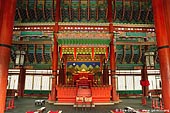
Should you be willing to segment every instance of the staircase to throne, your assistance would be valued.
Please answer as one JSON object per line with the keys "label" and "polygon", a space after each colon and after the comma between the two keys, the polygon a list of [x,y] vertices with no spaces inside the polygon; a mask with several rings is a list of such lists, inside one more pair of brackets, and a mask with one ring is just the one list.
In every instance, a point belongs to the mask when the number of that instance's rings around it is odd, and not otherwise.
{"label": "staircase to throne", "polygon": [[89,78],[82,76],[84,77],[81,77],[78,81],[77,79],[76,84],[77,90],[76,97],[74,105],[74,107],[94,107],[93,101],[92,98],[92,90],[91,92],[92,81],[88,79]]}

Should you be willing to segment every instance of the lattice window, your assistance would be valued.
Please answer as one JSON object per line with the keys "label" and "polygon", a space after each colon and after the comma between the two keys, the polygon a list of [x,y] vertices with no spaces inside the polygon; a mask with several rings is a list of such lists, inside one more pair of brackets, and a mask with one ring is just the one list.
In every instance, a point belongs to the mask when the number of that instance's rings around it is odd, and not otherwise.
{"label": "lattice window", "polygon": [[12,62],[15,62],[16,56],[14,50],[11,49],[11,54],[10,59],[11,57]]}
{"label": "lattice window", "polygon": [[133,20],[138,21],[138,17],[139,11],[138,10],[134,10],[133,13]]}
{"label": "lattice window", "polygon": [[131,54],[126,54],[125,56],[125,60],[127,63],[131,63]]}
{"label": "lattice window", "polygon": [[20,11],[22,19],[22,21],[25,21],[27,17],[26,14],[26,10],[23,8],[21,8]]}
{"label": "lattice window", "polygon": [[136,65],[137,64],[139,60],[139,54],[134,54],[133,61]]}
{"label": "lattice window", "polygon": [[42,61],[42,54],[41,53],[37,53],[36,55],[37,63],[41,63]]}
{"label": "lattice window", "polygon": [[122,12],[121,8],[119,9],[120,8],[115,9],[117,10],[116,13],[117,11],[116,15],[116,19],[120,20],[121,22],[122,16]]}
{"label": "lattice window", "polygon": [[28,53],[28,59],[30,63],[33,63],[34,61],[34,53]]}
{"label": "lattice window", "polygon": [[96,19],[96,10],[95,9],[91,9],[90,14],[90,18],[92,19]]}
{"label": "lattice window", "polygon": [[153,22],[154,21],[153,18],[153,11],[150,11],[149,16],[148,15],[149,22]]}
{"label": "lattice window", "polygon": [[52,16],[51,18],[52,15],[51,12],[52,14],[51,9],[46,9],[45,12],[47,21],[48,20],[52,20]]}
{"label": "lattice window", "polygon": [[34,9],[29,9],[29,12],[30,16],[29,14],[30,20],[35,20],[35,16]]}
{"label": "lattice window", "polygon": [[77,20],[78,20],[78,9],[72,9],[72,19]]}
{"label": "lattice window", "polygon": [[33,63],[35,59],[34,58],[34,45],[28,45],[28,61],[31,63]]}
{"label": "lattice window", "polygon": [[81,12],[81,16],[82,18],[80,19],[84,19],[82,20],[87,19],[87,8],[84,9],[82,9]]}
{"label": "lattice window", "polygon": [[69,8],[62,8],[62,15],[63,21],[65,21],[69,18],[68,9]]}
{"label": "lattice window", "polygon": [[116,62],[122,64],[123,54],[117,54],[116,59],[117,57]]}
{"label": "lattice window", "polygon": [[51,61],[50,53],[45,53],[44,57],[45,59],[46,64],[47,63]]}
{"label": "lattice window", "polygon": [[141,17],[140,19],[144,24],[145,22],[147,12],[146,11],[142,11],[141,13]]}
{"label": "lattice window", "polygon": [[124,20],[128,22],[130,22],[130,10],[126,10],[125,13]]}
{"label": "lattice window", "polygon": [[16,9],[15,20],[19,20],[19,15],[17,11]]}
{"label": "lattice window", "polygon": [[37,8],[37,14],[38,20],[42,20],[43,18],[43,13],[42,9]]}
{"label": "lattice window", "polygon": [[140,54],[139,50],[139,46],[135,45],[133,46],[134,50],[134,55],[132,61],[133,59],[133,63],[137,64],[139,62]]}
{"label": "lattice window", "polygon": [[44,57],[45,63],[49,63],[51,60],[51,45],[44,45],[44,50],[45,48],[44,53]]}

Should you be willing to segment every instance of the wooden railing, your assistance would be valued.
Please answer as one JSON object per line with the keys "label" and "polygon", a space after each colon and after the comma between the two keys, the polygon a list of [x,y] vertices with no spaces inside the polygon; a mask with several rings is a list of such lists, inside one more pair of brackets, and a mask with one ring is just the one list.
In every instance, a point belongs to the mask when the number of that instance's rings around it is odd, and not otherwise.
{"label": "wooden railing", "polygon": [[75,102],[76,92],[76,87],[70,87],[58,86],[56,87],[57,93],[58,102],[67,102],[74,103]]}
{"label": "wooden railing", "polygon": [[113,87],[109,86],[100,86],[98,87],[91,87],[92,92],[93,102],[110,102],[111,94],[111,88]]}

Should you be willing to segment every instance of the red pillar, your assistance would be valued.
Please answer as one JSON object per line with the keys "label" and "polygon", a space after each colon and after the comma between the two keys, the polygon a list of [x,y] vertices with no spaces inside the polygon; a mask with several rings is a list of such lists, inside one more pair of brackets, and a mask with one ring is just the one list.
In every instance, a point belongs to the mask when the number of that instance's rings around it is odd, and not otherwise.
{"label": "red pillar", "polygon": [[108,20],[110,24],[109,25],[109,32],[111,37],[109,38],[111,39],[110,46],[110,64],[111,74],[111,78],[112,82],[111,80],[112,84],[112,99],[113,101],[117,101],[119,100],[119,96],[117,95],[116,88],[116,80],[115,75],[116,67],[116,63],[115,58],[117,57],[115,57],[114,42],[113,27],[112,20],[113,22],[112,11],[112,0],[108,0]]}
{"label": "red pillar", "polygon": [[[166,26],[168,30],[170,30],[170,19],[169,18],[170,18],[170,7],[169,6],[170,5],[170,0],[164,0],[163,3],[164,4],[164,10],[166,15],[165,15]],[[170,37],[170,32],[167,32],[168,37]],[[170,38],[169,38],[169,41],[168,41],[170,46]]]}
{"label": "red pillar", "polygon": [[117,95],[116,88],[116,79],[115,75],[116,67],[116,63],[115,59],[116,57],[115,56],[114,43],[113,39],[114,41],[114,37],[112,33],[111,35],[110,50],[110,66],[112,81],[112,101],[118,101],[119,100],[119,96]]}
{"label": "red pillar", "polygon": [[6,91],[7,85],[8,69],[10,58],[10,49],[12,41],[12,37],[13,27],[15,13],[16,5],[16,0],[1,0],[0,3],[0,54],[1,52],[0,57],[0,87],[1,91],[0,96],[0,113],[4,113],[4,111],[6,100]]}
{"label": "red pillar", "polygon": [[59,47],[60,57],[60,61],[62,59],[63,55],[62,51],[62,47]]}
{"label": "red pillar", "polygon": [[57,39],[57,35],[55,32],[54,36],[54,40],[53,53],[53,61],[52,59],[53,67],[52,65],[53,69],[53,75],[54,77],[52,79],[52,86],[51,97],[51,101],[56,101],[56,91],[57,77],[58,63],[58,44]]}
{"label": "red pillar", "polygon": [[54,38],[53,53],[53,62],[52,60],[53,66],[52,65],[53,70],[53,74],[54,78],[52,80],[52,86],[51,97],[51,101],[56,101],[56,95],[57,97],[56,91],[57,77],[58,63],[58,40],[57,42],[58,37],[57,35],[59,28],[58,30],[59,26],[58,28],[58,23],[60,19],[60,0],[56,0],[56,14],[55,21],[54,34]]}
{"label": "red pillar", "polygon": [[[141,76],[142,79],[140,80],[145,81],[145,83],[149,83],[148,78],[147,71],[147,67],[145,65],[141,71],[142,77]],[[148,96],[148,85],[144,85],[146,86],[142,86],[143,94],[143,96]]]}
{"label": "red pillar", "polygon": [[[162,82],[162,91],[164,103],[164,109],[166,110],[170,110],[170,100],[169,102],[170,96],[170,64],[170,51],[169,47],[170,47],[169,43],[168,34],[167,36],[168,30],[166,24],[170,24],[169,23],[165,21],[165,16],[167,15],[164,11],[164,6],[168,5],[170,4],[163,4],[163,0],[157,0],[152,0],[153,11],[155,24],[156,33],[156,37],[157,41],[158,51],[160,63],[160,70]],[[165,1],[169,2],[168,1],[168,0],[164,0]]]}
{"label": "red pillar", "polygon": [[66,78],[67,80],[66,76],[67,66],[67,56],[64,57],[64,61],[63,74],[63,83],[65,86],[66,83]]}
{"label": "red pillar", "polygon": [[[148,96],[148,88],[149,84],[147,72],[147,67],[145,66],[143,66],[143,69],[141,71],[142,76],[141,77],[142,93],[143,94],[142,97],[142,104],[145,105],[146,105],[146,96]],[[145,84],[142,84],[143,83]]]}
{"label": "red pillar", "polygon": [[111,22],[113,21],[112,10],[112,0],[108,0],[108,22],[112,23]]}
{"label": "red pillar", "polygon": [[18,85],[18,96],[23,97],[24,95],[25,82],[25,78],[26,74],[25,76],[26,70],[26,69],[21,67],[20,70],[19,78]]}

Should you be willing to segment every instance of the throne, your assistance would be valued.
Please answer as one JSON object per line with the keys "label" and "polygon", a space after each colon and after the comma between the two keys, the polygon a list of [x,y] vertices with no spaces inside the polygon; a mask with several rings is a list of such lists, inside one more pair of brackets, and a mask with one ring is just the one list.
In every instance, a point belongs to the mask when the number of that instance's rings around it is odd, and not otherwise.
{"label": "throne", "polygon": [[76,86],[79,87],[90,87],[91,85],[91,80],[87,79],[89,78],[84,76],[82,77],[77,80],[76,81]]}

